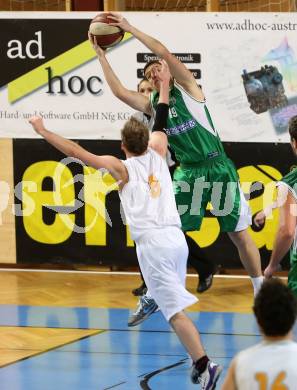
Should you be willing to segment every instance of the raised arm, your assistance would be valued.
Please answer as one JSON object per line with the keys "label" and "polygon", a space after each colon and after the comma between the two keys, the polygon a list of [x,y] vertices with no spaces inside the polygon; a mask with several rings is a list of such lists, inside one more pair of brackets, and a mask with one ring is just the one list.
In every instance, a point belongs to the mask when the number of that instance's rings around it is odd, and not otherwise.
{"label": "raised arm", "polygon": [[122,101],[131,107],[137,110],[145,113],[151,116],[151,109],[150,105],[149,98],[138,92],[130,90],[125,87],[124,86],[116,75],[109,63],[106,57],[105,52],[97,43],[89,32],[89,39],[94,49],[97,54],[98,59],[100,63],[106,80],[113,94]]}
{"label": "raised arm", "polygon": [[163,59],[167,62],[171,74],[178,83],[192,96],[198,100],[203,100],[204,96],[202,90],[197,84],[194,77],[184,64],[179,61],[161,42],[139,30],[135,27],[130,25],[128,21],[121,15],[113,12],[109,12],[109,18],[113,20],[112,25],[118,26],[125,31],[130,33],[141,42],[150,50],[162,59]]}
{"label": "raised arm", "polygon": [[158,104],[156,108],[156,115],[152,133],[150,139],[149,146],[152,148],[163,157],[165,157],[167,153],[168,145],[168,141],[167,136],[164,130],[166,126],[169,108],[169,97],[170,79],[170,75],[169,71],[168,66],[164,60],[162,60],[162,66],[161,71],[156,74],[156,75],[160,81],[160,88]]}
{"label": "raised arm", "polygon": [[128,174],[126,169],[123,163],[117,158],[113,156],[98,156],[89,152],[80,146],[76,143],[72,141],[47,130],[44,126],[42,118],[35,116],[30,118],[29,122],[33,127],[37,134],[41,135],[45,140],[67,156],[79,159],[86,164],[91,166],[97,169],[103,168],[107,169],[110,173],[117,181],[121,181],[120,186],[122,186],[127,183],[128,179]]}

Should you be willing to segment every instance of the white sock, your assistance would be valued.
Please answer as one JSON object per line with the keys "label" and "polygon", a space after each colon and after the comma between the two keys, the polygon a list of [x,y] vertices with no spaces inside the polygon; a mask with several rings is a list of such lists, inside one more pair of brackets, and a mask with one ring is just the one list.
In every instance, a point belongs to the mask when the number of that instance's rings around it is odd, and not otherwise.
{"label": "white sock", "polygon": [[262,276],[258,276],[260,277],[251,277],[252,284],[253,284],[254,291],[254,295],[255,297],[261,287],[262,284],[264,280],[264,277]]}

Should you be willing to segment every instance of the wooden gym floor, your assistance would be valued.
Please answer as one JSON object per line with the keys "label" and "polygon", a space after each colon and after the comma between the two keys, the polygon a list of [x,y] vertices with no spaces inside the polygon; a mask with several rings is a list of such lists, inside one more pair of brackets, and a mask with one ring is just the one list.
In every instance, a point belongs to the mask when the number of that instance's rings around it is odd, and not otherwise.
{"label": "wooden gym floor", "polygon": [[[54,384],[55,390],[104,390],[115,388],[121,390],[153,389],[193,389],[198,387],[191,384],[189,378],[189,358],[159,311],[138,327],[127,328],[127,318],[137,303],[137,298],[131,294],[131,289],[139,286],[140,280],[138,275],[132,274],[103,272],[7,270],[3,268],[0,272],[1,293],[0,298],[0,385],[1,390],[42,390],[52,389]],[[229,277],[218,275],[214,280],[212,288],[199,296],[199,302],[188,309],[190,316],[201,331],[202,339],[208,354],[227,368],[231,359],[239,350],[255,343],[260,339],[259,333],[251,309],[253,301],[251,282],[243,276]],[[197,276],[189,276],[187,280],[187,288],[195,294]]]}

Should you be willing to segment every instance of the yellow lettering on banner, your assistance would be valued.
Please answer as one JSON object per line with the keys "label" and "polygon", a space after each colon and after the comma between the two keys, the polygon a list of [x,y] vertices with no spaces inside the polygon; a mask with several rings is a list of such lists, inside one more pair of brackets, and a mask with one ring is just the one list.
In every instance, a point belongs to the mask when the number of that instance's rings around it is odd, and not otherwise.
{"label": "yellow lettering on banner", "polygon": [[[217,218],[213,217],[204,217],[199,231],[195,231],[187,232],[187,233],[191,238],[195,240],[198,245],[202,248],[207,247],[214,243],[218,237],[220,233],[220,226],[218,221]],[[210,203],[208,203],[207,208],[209,211],[212,207]]]}
{"label": "yellow lettering on banner", "polygon": [[[33,191],[31,187],[27,185],[23,187],[23,198],[30,196],[34,203],[32,214],[23,216],[24,227],[28,235],[34,240],[38,242],[50,244],[58,244],[67,240],[71,235],[74,227],[75,217],[73,214],[64,214],[56,213],[54,222],[50,225],[44,223],[42,213],[44,206],[74,206],[75,199],[74,184],[69,185],[69,181],[73,181],[73,177],[71,171],[63,164],[53,161],[45,161],[35,163],[28,167],[24,173],[23,177],[23,181],[37,183]],[[53,181],[54,187],[52,191],[43,191],[42,186],[43,180],[49,176]]]}
{"label": "yellow lettering on banner", "polygon": [[[249,203],[253,216],[259,211],[273,203],[276,195],[275,182],[281,179],[282,175],[278,170],[273,167],[263,165],[259,165],[260,170],[253,166],[247,166],[239,169],[238,171],[242,188],[245,193],[248,193],[253,183],[258,182],[263,183],[264,187],[264,191],[262,195],[250,200]],[[278,216],[279,212],[276,208],[266,220],[265,225],[261,231],[256,232],[249,228],[249,231],[258,248],[266,247],[268,250],[272,250],[276,231],[278,224]],[[265,173],[269,175],[268,177]],[[272,180],[273,177],[275,181]]]}
{"label": "yellow lettering on banner", "polygon": [[28,193],[37,192],[37,186],[35,182],[29,181],[30,182],[26,181],[23,180],[21,184],[22,184],[22,215],[25,216],[30,216],[33,212],[35,208],[35,203],[31,196],[28,195]]}
{"label": "yellow lettering on banner", "polygon": [[85,234],[86,245],[93,245],[106,246],[106,223],[108,223],[108,217],[106,209],[106,195],[111,191],[118,190],[118,186],[113,178],[110,174],[102,174],[101,171],[85,166],[84,169],[84,184],[85,218],[85,228],[86,236]]}

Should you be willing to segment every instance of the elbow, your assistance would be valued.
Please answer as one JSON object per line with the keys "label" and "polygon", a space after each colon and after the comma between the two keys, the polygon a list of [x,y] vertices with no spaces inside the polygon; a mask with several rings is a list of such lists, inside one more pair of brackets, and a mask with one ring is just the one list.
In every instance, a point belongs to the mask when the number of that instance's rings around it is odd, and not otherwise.
{"label": "elbow", "polygon": [[161,156],[165,158],[165,157],[167,153],[167,148],[161,147],[162,146],[158,147],[157,146],[156,152],[157,150],[157,153],[161,155]]}
{"label": "elbow", "polygon": [[114,96],[123,101],[124,100],[126,95],[127,95],[127,91],[126,89],[122,87],[117,87],[119,88],[114,88],[112,91],[114,95]]}
{"label": "elbow", "polygon": [[123,100],[123,96],[124,96],[123,92],[120,90],[114,90],[113,93],[115,97],[121,100]]}

